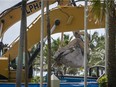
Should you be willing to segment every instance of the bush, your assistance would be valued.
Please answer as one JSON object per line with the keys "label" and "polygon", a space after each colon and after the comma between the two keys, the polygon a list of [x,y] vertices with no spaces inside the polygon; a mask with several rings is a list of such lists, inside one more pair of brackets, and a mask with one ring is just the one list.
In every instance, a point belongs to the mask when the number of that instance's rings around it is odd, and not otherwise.
{"label": "bush", "polygon": [[107,87],[107,80],[108,82],[107,77],[105,74],[103,75],[99,78],[98,77],[98,81],[99,87]]}
{"label": "bush", "polygon": [[32,78],[31,81],[32,83],[36,83],[40,82],[40,77],[38,76],[36,76]]}

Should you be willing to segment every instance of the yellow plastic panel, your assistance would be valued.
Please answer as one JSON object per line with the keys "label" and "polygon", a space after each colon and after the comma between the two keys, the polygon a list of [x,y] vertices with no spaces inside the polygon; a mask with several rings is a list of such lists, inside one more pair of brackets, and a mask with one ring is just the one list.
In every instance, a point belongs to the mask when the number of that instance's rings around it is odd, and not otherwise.
{"label": "yellow plastic panel", "polygon": [[[4,34],[4,32],[6,32],[9,27],[10,29],[10,27],[21,19],[21,6],[18,6],[11,8],[7,10],[6,10],[4,14],[0,15],[0,25],[3,20],[4,22],[2,30],[2,34]],[[39,10],[40,10],[41,6],[40,1],[41,3],[41,0],[38,0],[31,2],[27,4],[27,8],[26,13],[27,11],[27,16],[31,15]],[[56,0],[50,0],[50,3],[48,4],[53,4]],[[68,0],[66,0],[62,3],[65,4],[69,3],[68,2]],[[45,5],[46,7],[46,2]]]}
{"label": "yellow plastic panel", "polygon": [[6,77],[8,77],[8,58],[4,57],[0,57],[0,75],[2,75]]}
{"label": "yellow plastic panel", "polygon": [[[84,7],[63,7],[61,8],[52,10],[50,13],[50,21],[51,27],[52,27],[56,19],[59,19],[60,21],[60,25],[58,26],[57,27],[55,31],[54,32],[54,33],[63,32],[71,31],[82,30],[84,27]],[[33,25],[33,26],[29,29],[27,33],[28,37],[28,49],[32,47],[35,44],[40,41],[40,25],[41,19],[40,19],[34,24]],[[3,55],[7,57],[10,55],[11,60],[15,58],[17,56],[18,52],[18,42],[16,42],[10,50],[5,53],[7,54]],[[100,24],[95,24],[94,21],[88,21],[88,29],[100,28],[104,27],[104,23],[99,25]],[[47,32],[46,25],[46,14],[45,17],[45,28],[44,33],[46,37],[46,30]]]}

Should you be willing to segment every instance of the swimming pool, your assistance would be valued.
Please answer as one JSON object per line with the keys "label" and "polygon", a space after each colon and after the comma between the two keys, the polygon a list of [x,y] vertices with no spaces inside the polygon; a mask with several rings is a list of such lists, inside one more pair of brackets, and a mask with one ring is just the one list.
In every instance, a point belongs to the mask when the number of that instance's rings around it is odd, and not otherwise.
{"label": "swimming pool", "polygon": [[[84,77],[73,77],[69,76],[65,76],[63,77],[59,77],[60,81],[63,82],[84,82]],[[87,82],[96,82],[97,78],[87,78]]]}
{"label": "swimming pool", "polygon": [[[64,77],[59,77],[60,81],[60,87],[84,87],[84,82],[83,84],[84,80],[84,77],[80,77],[70,76],[62,76]],[[94,78],[88,77],[87,80],[88,84],[87,87],[98,87],[98,85],[96,81],[96,78]],[[15,87],[15,83],[0,83],[0,87]],[[40,87],[40,84],[32,84],[30,82],[28,87]],[[43,87],[47,87],[47,83],[45,83],[44,82]],[[24,85],[23,83],[21,87],[24,87]]]}
{"label": "swimming pool", "polygon": [[[60,87],[84,87],[84,84],[82,83],[75,83],[71,82],[73,83],[62,83],[61,82]],[[0,87],[15,87],[15,84],[14,83],[10,83],[4,84],[5,83],[0,83]],[[89,87],[98,87],[98,84],[96,83],[90,83],[86,86]],[[40,84],[29,84],[28,87],[40,87]],[[43,87],[47,87],[47,86],[46,82],[44,85],[43,83]],[[21,87],[24,87],[24,85],[23,83]]]}

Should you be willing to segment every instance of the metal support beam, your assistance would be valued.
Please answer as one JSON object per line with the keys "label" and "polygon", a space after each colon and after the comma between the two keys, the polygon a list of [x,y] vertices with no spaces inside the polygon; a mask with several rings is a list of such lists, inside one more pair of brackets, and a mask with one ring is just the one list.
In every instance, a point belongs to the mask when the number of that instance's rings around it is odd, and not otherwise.
{"label": "metal support beam", "polygon": [[108,45],[109,43],[108,44],[109,40],[108,42],[109,37],[108,33],[109,27],[108,28],[109,24],[109,20],[108,22],[109,18],[108,11],[108,0],[106,0],[106,9],[105,20],[106,18],[105,25],[105,74],[107,74],[107,70],[108,62],[108,47],[109,49]]}
{"label": "metal support beam", "polygon": [[21,87],[22,73],[23,57],[24,58],[23,54],[24,50],[24,41],[25,31],[27,27],[26,24],[26,0],[22,0],[22,9],[21,22],[20,36],[19,46],[18,57],[17,73],[16,74],[16,87]]}
{"label": "metal support beam", "polygon": [[[29,69],[28,65],[29,57],[26,55],[28,55],[27,46],[27,31],[28,30],[24,29],[24,53],[25,65],[25,87],[28,87],[28,78],[29,72],[28,74]],[[26,4],[27,0],[25,0],[24,4],[25,2],[25,11],[26,9]],[[25,16],[26,24],[27,27],[27,20]],[[26,15],[26,14],[25,13],[25,15]]]}
{"label": "metal support beam", "polygon": [[0,31],[1,43],[3,40],[2,29],[3,29],[4,21],[2,21],[0,25]]}
{"label": "metal support beam", "polygon": [[85,39],[84,46],[84,87],[87,87],[87,20],[88,14],[88,10],[87,1],[89,0],[85,0],[85,4],[84,13],[84,41]]}
{"label": "metal support beam", "polygon": [[[60,23],[60,20],[55,20],[55,22],[51,29],[51,35],[53,32]],[[48,36],[47,35],[44,39],[44,42],[47,40]]]}
{"label": "metal support beam", "polygon": [[41,45],[40,58],[40,87],[43,87],[43,48],[44,40],[43,42],[44,34],[44,0],[41,0],[41,37],[40,35],[41,39]]}

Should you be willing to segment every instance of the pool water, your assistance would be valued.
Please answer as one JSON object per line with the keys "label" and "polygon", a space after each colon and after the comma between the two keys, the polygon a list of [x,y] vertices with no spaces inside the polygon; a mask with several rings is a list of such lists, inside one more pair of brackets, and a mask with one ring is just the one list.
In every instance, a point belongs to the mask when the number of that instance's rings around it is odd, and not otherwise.
{"label": "pool water", "polygon": [[[61,77],[59,78],[61,82],[84,82],[84,78],[82,77],[72,78],[74,77]],[[87,82],[96,82],[96,78],[89,78],[88,77]]]}
{"label": "pool water", "polygon": [[[60,81],[60,87],[84,87],[84,83],[82,82],[84,82],[84,78],[82,77],[76,77],[62,76],[64,77],[59,77]],[[88,85],[86,86],[89,87],[98,87],[98,85],[96,81],[96,78],[87,78]],[[15,87],[16,84],[14,83],[6,83],[8,84],[4,83],[0,83],[0,87]],[[40,87],[40,84],[33,84],[29,83],[28,87]],[[45,83],[44,82],[43,87],[47,87],[47,83]],[[24,87],[24,85],[23,83],[21,87]]]}
{"label": "pool water", "polygon": [[[63,83],[65,84],[61,83],[60,86],[61,87],[84,87],[84,84],[80,83],[82,84],[80,84],[76,83],[78,84],[74,83]],[[15,87],[15,84],[11,83],[13,84],[7,84],[9,83],[5,84],[0,84],[0,87]],[[90,83],[86,86],[89,87],[98,87],[98,84],[96,83]],[[40,87],[40,84],[29,84],[28,87]],[[43,84],[43,87],[47,87],[47,84]],[[24,85],[23,83],[21,87],[24,87]]]}

